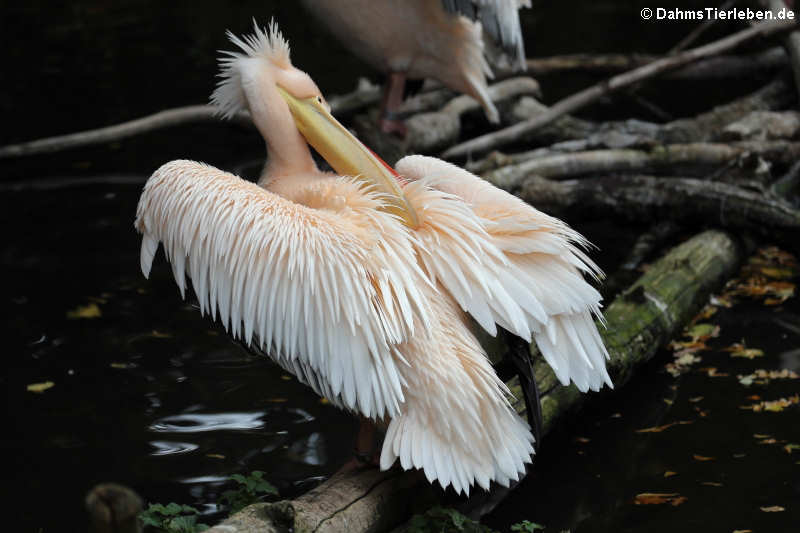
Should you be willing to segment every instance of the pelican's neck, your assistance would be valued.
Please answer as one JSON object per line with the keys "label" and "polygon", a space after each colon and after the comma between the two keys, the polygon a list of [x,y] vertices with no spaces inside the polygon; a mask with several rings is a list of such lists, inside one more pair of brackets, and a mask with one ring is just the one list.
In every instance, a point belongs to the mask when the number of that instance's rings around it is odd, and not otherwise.
{"label": "pelican's neck", "polygon": [[252,119],[265,140],[268,153],[267,162],[258,181],[259,185],[268,188],[270,184],[284,177],[293,175],[315,173],[317,169],[307,143],[298,130],[287,104],[279,93],[273,80],[269,79],[263,69],[248,77],[243,85]]}

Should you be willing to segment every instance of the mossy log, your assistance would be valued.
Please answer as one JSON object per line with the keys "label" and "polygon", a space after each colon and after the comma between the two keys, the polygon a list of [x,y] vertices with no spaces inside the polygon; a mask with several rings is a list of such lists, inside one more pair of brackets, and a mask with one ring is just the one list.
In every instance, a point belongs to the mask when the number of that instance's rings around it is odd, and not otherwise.
{"label": "mossy log", "polygon": [[[611,356],[609,369],[617,388],[629,381],[637,367],[649,359],[684,326],[714,290],[732,274],[740,258],[738,246],[728,234],[718,231],[706,231],[676,247],[651,266],[648,271],[614,301],[605,312],[607,326],[602,333]],[[252,505],[210,530],[211,533],[240,533],[281,531],[310,532],[329,532],[348,531],[352,533],[385,531],[407,520],[413,512],[420,512],[440,498],[442,491],[429,485],[418,471],[402,472],[396,469],[387,472],[368,469],[335,476],[308,493],[293,500]],[[582,394],[573,386],[561,386],[549,368],[535,355],[535,375],[542,393],[544,433],[550,430],[561,416],[575,408],[590,395]],[[522,397],[513,379],[508,383],[517,398]],[[496,342],[486,348],[493,353],[503,349]],[[524,402],[518,400],[517,411],[524,412]]]}

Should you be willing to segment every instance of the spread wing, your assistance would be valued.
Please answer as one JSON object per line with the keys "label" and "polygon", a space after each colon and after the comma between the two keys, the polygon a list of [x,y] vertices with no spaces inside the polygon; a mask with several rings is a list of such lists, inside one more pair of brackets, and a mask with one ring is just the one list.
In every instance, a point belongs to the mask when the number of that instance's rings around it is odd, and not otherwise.
{"label": "spread wing", "polygon": [[424,156],[410,156],[399,160],[396,170],[411,181],[403,190],[423,222],[417,236],[421,261],[429,276],[442,283],[463,309],[471,314],[482,327],[492,334],[496,333],[495,323],[530,342],[532,334],[544,356],[564,385],[573,380],[580,390],[597,389],[604,383],[612,385],[604,364],[608,354],[592,318],[600,315],[600,294],[584,279],[584,275],[600,276],[599,268],[578,248],[586,242],[579,234],[557,219],[540,212],[516,197],[456,166],[438,159]]}
{"label": "spread wing", "polygon": [[141,268],[146,277],[161,241],[183,296],[188,272],[202,312],[218,316],[230,334],[271,354],[276,361],[332,401],[370,417],[394,416],[403,400],[403,381],[396,365],[405,364],[395,346],[411,337],[415,323],[427,323],[427,303],[416,287],[422,278],[405,228],[393,217],[378,210],[380,198],[344,178],[325,178],[307,189],[303,204],[293,202],[216,168],[191,161],[173,161],[159,168],[147,182],[139,202],[135,227],[142,233]]}

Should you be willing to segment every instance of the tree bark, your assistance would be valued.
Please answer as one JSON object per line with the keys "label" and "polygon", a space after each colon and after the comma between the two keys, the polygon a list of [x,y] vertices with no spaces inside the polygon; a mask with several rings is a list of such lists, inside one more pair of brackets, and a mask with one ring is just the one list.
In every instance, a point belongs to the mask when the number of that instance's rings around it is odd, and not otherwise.
{"label": "tree bark", "polygon": [[613,176],[557,181],[548,180],[537,176],[529,176],[520,186],[519,195],[526,201],[549,213],[562,214],[571,210],[589,211],[620,216],[630,219],[651,221],[669,219],[684,221],[694,219],[710,224],[739,229],[748,229],[796,244],[800,230],[800,211],[782,199],[725,183],[689,178],[633,175],[635,176]]}
{"label": "tree bark", "polygon": [[[732,274],[740,258],[737,244],[728,234],[717,231],[707,231],[676,247],[651,265],[650,269],[608,307],[605,313],[607,327],[602,333],[610,354],[609,369],[616,386],[620,387],[632,377],[635,368],[651,358],[661,346],[668,342],[707,300],[710,294]],[[213,533],[254,533],[258,531],[285,531],[325,533],[345,530],[354,533],[385,531],[409,518],[413,511],[422,511],[441,497],[441,490],[435,489],[417,472],[400,472],[396,470],[381,473],[374,469],[335,476],[307,494],[290,501],[252,505],[209,531]],[[558,384],[551,370],[536,357],[535,374],[542,390],[544,433],[550,430],[560,417],[573,410],[590,395],[581,394],[574,386],[564,387]],[[518,400],[516,409],[525,410],[518,386],[511,381],[510,386]]]}

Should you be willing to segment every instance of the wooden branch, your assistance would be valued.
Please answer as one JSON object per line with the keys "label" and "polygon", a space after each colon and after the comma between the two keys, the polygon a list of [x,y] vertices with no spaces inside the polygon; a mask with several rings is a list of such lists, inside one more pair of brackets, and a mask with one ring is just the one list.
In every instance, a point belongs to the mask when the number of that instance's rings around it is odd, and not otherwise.
{"label": "wooden branch", "polygon": [[[794,76],[796,90],[800,96],[800,32],[796,31],[792,31],[783,38],[783,43],[788,53],[790,63]],[[789,9],[786,4],[785,0],[762,0],[761,4],[770,9],[776,18],[778,17],[780,12]]]}
{"label": "wooden branch", "polygon": [[[669,50],[668,55],[674,54],[682,51],[690,46],[708,30],[718,22],[718,18],[708,18],[700,24],[694,27],[692,31],[671,49]],[[727,0],[717,9],[720,11],[725,11],[736,4],[738,0]]]}
{"label": "wooden branch", "polygon": [[781,199],[725,183],[690,178],[638,176],[612,176],[569,180],[556,182],[536,176],[528,176],[520,186],[519,194],[523,199],[547,212],[560,213],[573,210],[600,212],[642,221],[672,219],[683,221],[692,218],[723,227],[748,228],[777,239],[781,231],[786,232],[787,238],[797,240],[800,232],[800,211]]}
{"label": "wooden branch", "polygon": [[784,141],[748,141],[728,144],[716,143],[694,143],[650,146],[647,150],[637,149],[619,149],[556,153],[543,149],[527,153],[528,160],[517,154],[508,159],[516,163],[485,173],[483,177],[498,186],[508,190],[514,189],[528,176],[534,174],[544,178],[561,179],[590,174],[605,174],[626,172],[643,173],[684,173],[688,171],[695,175],[704,175],[721,166],[734,163],[743,156],[756,155],[781,164],[790,164],[800,158],[800,143]]}
{"label": "wooden branch", "polygon": [[[780,76],[754,92],[712,109],[693,118],[681,119],[665,124],[658,124],[636,120],[609,122],[600,124],[570,116],[562,116],[551,123],[528,133],[517,141],[539,145],[559,144],[550,148],[554,151],[572,152],[597,148],[619,148],[649,146],[659,144],[688,143],[712,140],[725,137],[723,130],[727,125],[741,119],[752,112],[782,109],[794,102],[794,93],[785,76]],[[510,110],[511,122],[525,121],[548,111],[548,108],[531,97],[525,96]],[[471,168],[479,167],[481,172],[498,167],[490,162],[467,165]],[[524,152],[510,156],[512,164],[531,157]],[[537,149],[532,152],[536,157],[544,153]],[[502,157],[495,157],[500,161],[510,162]]]}
{"label": "wooden branch", "polygon": [[557,118],[580,109],[602,97],[624,88],[706,57],[713,56],[734,48],[757,37],[763,37],[787,31],[796,27],[793,22],[771,21],[759,24],[709,44],[670,56],[617,76],[572,95],[553,105],[547,112],[526,121],[454,146],[444,152],[442,157],[452,159],[484,152],[495,147],[512,143],[525,134],[553,121]]}
{"label": "wooden branch", "polygon": [[[106,127],[36,140],[0,147],[0,159],[14,158],[42,154],[48,154],[78,148],[119,141],[134,136],[152,132],[162,129],[196,123],[213,122],[222,122],[214,107],[207,105],[192,105],[164,110],[141,118]],[[340,116],[352,113],[376,102],[380,99],[380,88],[360,81],[359,88],[347,95],[331,97],[330,103],[333,114]],[[239,112],[231,119],[232,123],[250,128],[253,126],[248,112]]]}
{"label": "wooden branch", "polygon": [[[636,367],[648,360],[683,327],[714,290],[731,275],[739,260],[739,253],[733,238],[719,231],[707,231],[680,245],[652,264],[648,272],[610,305],[605,312],[608,328],[602,333],[611,354],[609,370],[618,389],[631,378]],[[435,490],[416,472],[401,473],[395,470],[383,473],[371,469],[360,472],[333,477],[306,495],[290,501],[252,505],[209,531],[209,533],[252,533],[264,531],[327,532],[347,531],[355,533],[384,531],[408,519],[414,509],[418,511],[430,506],[441,494],[441,490]],[[558,385],[551,371],[540,363],[537,356],[536,377],[544,392],[542,402],[545,432],[549,431],[562,416],[572,411],[590,395],[579,393],[574,386],[564,387]],[[518,387],[510,383],[517,398],[521,398]]]}
{"label": "wooden branch", "polygon": [[[723,55],[704,59],[663,74],[663,79],[690,81],[738,78],[771,71],[784,67],[787,63],[787,56],[782,47],[778,46],[754,53],[738,55]],[[613,74],[634,69],[663,58],[664,56],[640,54],[572,54],[539,58],[528,58],[527,63],[527,72],[534,77],[543,77],[578,71],[601,74]]]}

